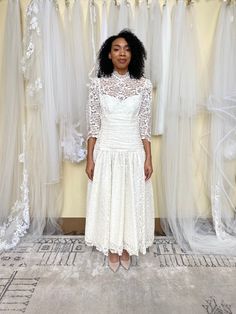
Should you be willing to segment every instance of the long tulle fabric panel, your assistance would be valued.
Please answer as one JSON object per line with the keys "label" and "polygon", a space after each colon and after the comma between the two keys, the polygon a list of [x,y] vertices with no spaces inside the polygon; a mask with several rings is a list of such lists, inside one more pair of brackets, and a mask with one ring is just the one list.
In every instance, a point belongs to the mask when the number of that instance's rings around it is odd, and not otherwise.
{"label": "long tulle fabric panel", "polygon": [[[184,2],[180,2],[174,7],[172,26],[172,40],[167,104],[165,130],[163,138],[163,152],[162,159],[165,203],[167,212],[167,220],[162,218],[162,225],[168,235],[171,231],[179,243],[186,250],[219,254],[236,254],[235,197],[235,158],[234,149],[235,139],[234,135],[235,129],[235,63],[236,59],[235,42],[236,38],[235,27],[235,4],[230,5],[222,4],[216,35],[214,53],[214,68],[212,82],[211,94],[208,101],[204,98],[203,89],[200,85],[201,77],[197,64],[199,51],[195,29],[195,23],[192,6],[186,7]],[[206,166],[201,176],[205,177],[206,189],[209,193],[210,204],[208,214],[203,215],[201,208],[199,211],[199,195],[196,189],[197,172],[199,161]],[[196,126],[199,133],[198,117],[202,114],[206,115],[205,124],[209,123],[209,136],[203,136],[198,148],[201,152],[198,162],[194,158],[194,147],[196,147]],[[207,104],[210,115],[201,110],[203,104]]]}
{"label": "long tulle fabric panel", "polygon": [[65,65],[63,65],[65,58],[63,39],[63,32],[59,17],[59,12],[54,2],[48,1],[32,0],[27,9],[26,31],[25,38],[24,71],[26,82],[27,137],[27,148],[28,154],[29,176],[31,221],[30,234],[40,236],[46,228],[47,233],[53,233],[60,229],[56,221],[60,215],[62,198],[61,173],[61,165],[60,128],[60,121],[63,116],[63,107],[66,101],[66,89],[64,89]]}
{"label": "long tulle fabric panel", "polygon": [[20,15],[20,6],[19,1],[9,0],[8,3],[5,27],[4,45],[2,65],[0,79],[0,152],[0,193],[1,197],[0,208],[0,250],[9,249],[17,244],[22,236],[24,235],[29,226],[29,208],[28,185],[28,175],[26,166],[27,158],[27,154],[25,149],[24,116],[24,93],[23,76],[20,70],[20,66],[22,55],[22,39]]}

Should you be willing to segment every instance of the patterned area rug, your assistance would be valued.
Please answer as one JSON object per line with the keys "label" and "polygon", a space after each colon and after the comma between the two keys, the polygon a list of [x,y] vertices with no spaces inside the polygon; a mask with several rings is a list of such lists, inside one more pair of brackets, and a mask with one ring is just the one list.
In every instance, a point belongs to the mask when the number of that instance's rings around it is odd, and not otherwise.
{"label": "patterned area rug", "polygon": [[25,240],[12,250],[0,253],[0,313],[51,313],[76,313],[82,314],[105,313],[136,313],[181,314],[185,313],[208,314],[227,314],[236,313],[235,289],[236,285],[236,257],[187,254],[182,251],[173,238],[161,237],[156,237],[153,245],[147,254],[132,259],[132,266],[128,272],[121,267],[116,274],[112,273],[107,264],[106,258],[99,252],[85,245],[83,236],[45,236],[33,242]]}

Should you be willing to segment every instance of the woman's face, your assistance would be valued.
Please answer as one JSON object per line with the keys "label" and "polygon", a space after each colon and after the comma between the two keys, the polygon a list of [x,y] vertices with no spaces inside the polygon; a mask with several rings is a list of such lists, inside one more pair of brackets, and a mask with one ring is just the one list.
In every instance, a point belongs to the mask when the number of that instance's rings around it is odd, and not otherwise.
{"label": "woman's face", "polygon": [[115,70],[119,72],[119,71],[124,73],[128,71],[128,66],[131,60],[131,51],[129,46],[127,42],[124,38],[118,38],[112,42],[111,51],[108,56],[111,60],[113,64]]}

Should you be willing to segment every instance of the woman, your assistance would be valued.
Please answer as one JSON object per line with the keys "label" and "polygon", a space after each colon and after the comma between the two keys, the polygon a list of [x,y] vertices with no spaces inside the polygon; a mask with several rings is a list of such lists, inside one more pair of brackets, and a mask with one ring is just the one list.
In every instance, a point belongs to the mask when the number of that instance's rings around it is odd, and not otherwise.
{"label": "woman", "polygon": [[115,273],[121,264],[127,271],[131,265],[130,255],[146,254],[146,248],[152,245],[154,238],[154,211],[152,186],[150,178],[153,171],[151,156],[151,110],[152,86],[150,80],[143,78],[146,53],[142,43],[130,30],[123,30],[118,35],[109,37],[102,46],[100,50],[98,59],[99,63],[98,77],[93,79],[90,85],[87,112],[88,133],[86,173],[89,179],[88,183],[85,240],[85,244],[93,246],[108,256],[108,265]]}

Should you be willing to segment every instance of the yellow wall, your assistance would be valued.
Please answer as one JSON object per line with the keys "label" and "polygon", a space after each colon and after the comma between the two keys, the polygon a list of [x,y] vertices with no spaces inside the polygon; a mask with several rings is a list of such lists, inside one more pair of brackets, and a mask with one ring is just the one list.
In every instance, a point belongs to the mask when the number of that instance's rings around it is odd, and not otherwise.
{"label": "yellow wall", "polygon": [[[64,165],[64,177],[63,181],[64,187],[64,203],[62,217],[85,217],[86,194],[87,182],[87,178],[85,172],[85,162],[83,162],[78,165],[66,162]],[[199,0],[194,4],[196,8],[196,18],[201,47],[201,56],[205,70],[208,68],[210,58],[211,46],[215,29],[217,17],[219,12],[220,5],[220,1],[216,0]],[[160,198],[161,200],[160,189],[158,192],[158,186],[161,182],[158,183],[158,175],[160,167],[160,153],[161,137],[155,137],[152,138],[152,152],[154,171],[152,178],[154,191],[154,197],[156,212],[156,217],[160,217],[161,208]],[[1,60],[4,29],[4,22],[6,14],[7,0],[0,0],[0,60]],[[20,1],[23,14],[24,16],[26,7],[30,0],[22,0]],[[64,6],[64,0],[59,0],[60,10],[63,16]],[[176,2],[172,0],[171,3],[172,5]],[[88,0],[84,0],[85,5]],[[202,203],[206,202],[203,198]],[[164,1],[160,1],[161,5]]]}

